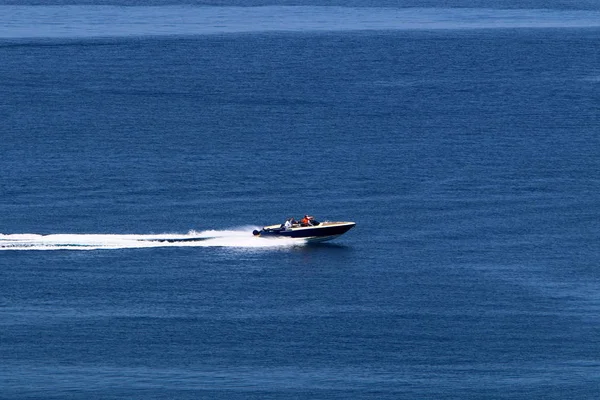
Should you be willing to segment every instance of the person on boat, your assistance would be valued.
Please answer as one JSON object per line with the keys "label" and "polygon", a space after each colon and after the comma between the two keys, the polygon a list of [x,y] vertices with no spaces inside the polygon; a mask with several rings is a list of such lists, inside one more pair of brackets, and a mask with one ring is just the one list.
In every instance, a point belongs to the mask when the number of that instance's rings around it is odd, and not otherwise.
{"label": "person on boat", "polygon": [[303,219],[301,221],[301,225],[304,226],[313,226],[315,221],[313,216],[305,215]]}
{"label": "person on boat", "polygon": [[287,231],[287,229],[291,229],[294,223],[295,224],[298,222],[292,217],[291,217],[287,219],[283,225],[283,229],[284,227]]}

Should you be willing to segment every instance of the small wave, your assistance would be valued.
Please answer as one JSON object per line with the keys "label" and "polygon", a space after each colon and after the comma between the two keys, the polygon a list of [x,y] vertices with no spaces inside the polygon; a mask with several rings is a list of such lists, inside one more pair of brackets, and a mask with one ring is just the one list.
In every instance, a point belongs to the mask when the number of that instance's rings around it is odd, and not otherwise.
{"label": "small wave", "polygon": [[149,248],[160,247],[221,247],[244,248],[276,248],[298,246],[304,245],[306,241],[295,239],[267,239],[252,236],[252,231],[258,227],[246,227],[230,230],[221,230],[191,231],[186,234],[149,234],[145,235],[129,234],[54,234],[47,235],[33,234],[0,234],[0,250],[84,250]]}

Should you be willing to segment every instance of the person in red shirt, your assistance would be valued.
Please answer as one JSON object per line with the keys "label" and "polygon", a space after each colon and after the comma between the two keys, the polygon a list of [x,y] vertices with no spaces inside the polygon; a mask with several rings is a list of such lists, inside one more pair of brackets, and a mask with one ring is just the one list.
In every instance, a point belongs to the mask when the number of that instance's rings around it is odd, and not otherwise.
{"label": "person in red shirt", "polygon": [[301,221],[301,225],[304,226],[313,226],[314,217],[307,215],[305,215],[303,219]]}

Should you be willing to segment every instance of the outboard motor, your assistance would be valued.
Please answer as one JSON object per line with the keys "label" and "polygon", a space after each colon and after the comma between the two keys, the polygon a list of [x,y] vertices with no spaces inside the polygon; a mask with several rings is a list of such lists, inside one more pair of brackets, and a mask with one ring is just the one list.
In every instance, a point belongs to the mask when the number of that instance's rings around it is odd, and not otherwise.
{"label": "outboard motor", "polygon": [[254,236],[260,236],[260,231],[256,230],[254,230],[253,233]]}

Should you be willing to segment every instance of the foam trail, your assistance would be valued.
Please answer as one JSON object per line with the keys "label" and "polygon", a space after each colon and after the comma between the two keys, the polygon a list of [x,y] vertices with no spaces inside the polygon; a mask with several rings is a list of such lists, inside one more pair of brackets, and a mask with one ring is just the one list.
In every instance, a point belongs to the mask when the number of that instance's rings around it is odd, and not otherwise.
{"label": "foam trail", "polygon": [[306,241],[295,239],[269,239],[254,237],[251,231],[257,227],[247,227],[229,230],[208,230],[199,232],[191,231],[186,234],[162,234],[156,235],[116,234],[53,234],[49,235],[29,234],[0,234],[0,250],[83,250],[153,248],[158,247],[220,247],[243,248],[279,248],[305,245]]}

